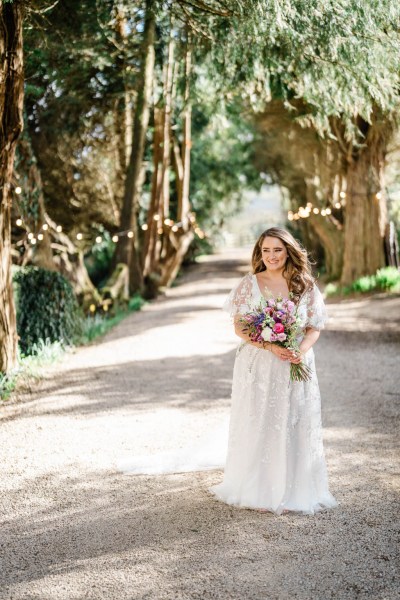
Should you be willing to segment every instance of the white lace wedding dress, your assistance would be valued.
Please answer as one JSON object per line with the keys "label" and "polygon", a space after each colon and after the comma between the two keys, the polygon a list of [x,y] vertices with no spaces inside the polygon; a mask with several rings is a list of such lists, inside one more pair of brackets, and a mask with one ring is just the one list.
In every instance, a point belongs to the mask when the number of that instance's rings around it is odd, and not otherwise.
{"label": "white lace wedding dress", "polygon": [[[321,419],[321,401],[312,347],[305,355],[305,361],[314,371],[310,382],[290,382],[289,377],[290,364],[279,359],[270,352],[244,342],[238,346],[234,367],[228,449],[223,482],[209,489],[217,498],[229,504],[244,507],[270,510],[278,514],[288,510],[311,514],[319,510],[336,506],[336,501],[329,491],[323,447]],[[232,315],[245,312],[262,298],[256,275],[247,274],[230,294],[224,306]],[[328,318],[321,293],[315,286],[302,297],[298,308],[304,330],[308,326],[320,331]]]}

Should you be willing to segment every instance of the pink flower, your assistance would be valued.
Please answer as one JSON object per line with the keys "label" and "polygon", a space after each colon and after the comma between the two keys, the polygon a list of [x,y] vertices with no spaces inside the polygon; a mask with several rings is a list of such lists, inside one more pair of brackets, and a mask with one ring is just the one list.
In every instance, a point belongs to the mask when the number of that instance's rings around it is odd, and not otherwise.
{"label": "pink flower", "polygon": [[289,300],[287,303],[287,308],[291,313],[294,310],[295,306],[294,302],[293,302]]}
{"label": "pink flower", "polygon": [[277,338],[277,340],[282,342],[286,340],[287,337],[285,333],[280,333],[276,336]]}
{"label": "pink flower", "polygon": [[274,327],[273,326],[273,331],[278,334],[280,334],[284,332],[284,326],[280,323],[276,323]]}

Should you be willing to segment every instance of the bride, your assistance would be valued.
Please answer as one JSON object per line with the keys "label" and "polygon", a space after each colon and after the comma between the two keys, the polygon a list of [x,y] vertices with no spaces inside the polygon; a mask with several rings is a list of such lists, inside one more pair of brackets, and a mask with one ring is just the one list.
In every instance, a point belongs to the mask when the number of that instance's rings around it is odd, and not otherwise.
{"label": "bride", "polygon": [[[209,489],[217,498],[229,504],[279,514],[290,511],[312,514],[324,508],[331,508],[338,505],[329,491],[322,439],[320,394],[315,367],[313,348],[327,319],[324,302],[311,274],[311,268],[307,253],[289,232],[276,226],[265,231],[256,242],[252,257],[253,274],[247,274],[231,292],[224,306],[234,318],[235,332],[243,340],[237,350],[233,374],[232,397],[228,449],[223,481]],[[268,343],[252,342],[241,326],[239,318],[262,298],[288,297],[290,291],[303,326],[299,340],[299,353]],[[289,378],[290,364],[304,361],[312,370],[311,381],[291,382]]]}

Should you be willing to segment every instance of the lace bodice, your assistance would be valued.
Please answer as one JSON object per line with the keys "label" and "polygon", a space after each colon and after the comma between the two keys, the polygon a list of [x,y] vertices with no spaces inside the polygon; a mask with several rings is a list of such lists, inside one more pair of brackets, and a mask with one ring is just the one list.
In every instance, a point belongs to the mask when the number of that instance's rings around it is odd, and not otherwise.
{"label": "lace bodice", "polygon": [[[249,311],[259,302],[262,295],[258,285],[255,274],[247,273],[231,291],[224,303],[222,308],[233,317],[239,314],[243,314]],[[320,330],[324,328],[328,320],[328,316],[322,295],[315,282],[312,288],[304,293],[299,303],[298,312],[304,329],[309,328]]]}

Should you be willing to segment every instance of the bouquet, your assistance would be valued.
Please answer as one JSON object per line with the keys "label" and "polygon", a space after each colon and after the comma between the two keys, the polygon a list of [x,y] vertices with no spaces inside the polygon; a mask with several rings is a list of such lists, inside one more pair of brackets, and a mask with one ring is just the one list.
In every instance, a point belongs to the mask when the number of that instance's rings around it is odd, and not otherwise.
{"label": "bouquet", "polygon": [[[240,317],[239,321],[242,325],[243,331],[249,335],[251,341],[263,343],[264,342],[269,342],[294,351],[299,353],[299,347],[297,339],[302,327],[300,318],[297,313],[297,309],[295,303],[291,300],[292,294],[290,294],[290,298],[284,298],[280,295],[275,299],[267,299],[263,298],[253,310],[246,313]],[[311,379],[312,369],[300,361],[298,364],[290,363],[290,381],[308,381]]]}

